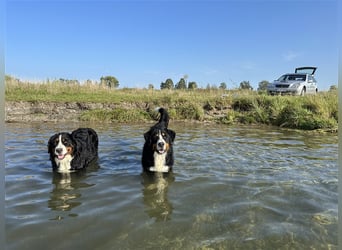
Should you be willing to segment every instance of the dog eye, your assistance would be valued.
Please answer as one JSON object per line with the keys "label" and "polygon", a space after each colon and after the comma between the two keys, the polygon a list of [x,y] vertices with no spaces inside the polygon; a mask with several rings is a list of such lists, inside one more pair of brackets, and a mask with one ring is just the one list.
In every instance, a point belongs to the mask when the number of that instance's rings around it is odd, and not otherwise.
{"label": "dog eye", "polygon": [[166,133],[162,133],[162,136],[165,137],[166,137]]}
{"label": "dog eye", "polygon": [[65,138],[61,141],[64,143],[68,142],[67,141]]}

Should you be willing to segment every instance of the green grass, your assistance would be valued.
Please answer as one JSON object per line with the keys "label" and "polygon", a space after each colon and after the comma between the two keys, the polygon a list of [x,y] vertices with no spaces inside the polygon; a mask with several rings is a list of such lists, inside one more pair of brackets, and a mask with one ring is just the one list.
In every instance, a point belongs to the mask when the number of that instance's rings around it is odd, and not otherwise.
{"label": "green grass", "polygon": [[83,112],[80,118],[80,120],[85,121],[99,121],[112,122],[116,121],[123,122],[129,122],[133,121],[135,122],[140,121],[144,121],[150,118],[150,116],[148,112],[140,110],[134,109],[126,109],[118,108],[109,111],[107,110],[103,110],[97,109]]}
{"label": "green grass", "polygon": [[29,83],[16,80],[10,77],[6,77],[5,95],[6,101],[51,102],[77,102],[110,103],[117,104],[121,107],[111,110],[88,110],[83,112],[80,119],[84,121],[131,122],[150,120],[153,114],[147,110],[157,107],[163,107],[167,108],[173,120],[183,120],[212,121],[219,123],[230,124],[242,123],[247,124],[264,124],[296,129],[310,130],[319,129],[333,129],[337,127],[338,116],[337,91],[321,92],[316,95],[302,97],[298,96],[271,96],[253,91],[225,90],[218,89],[174,90],[130,89],[111,89],[94,84],[83,85],[75,84],[64,84],[59,82],[39,83]]}

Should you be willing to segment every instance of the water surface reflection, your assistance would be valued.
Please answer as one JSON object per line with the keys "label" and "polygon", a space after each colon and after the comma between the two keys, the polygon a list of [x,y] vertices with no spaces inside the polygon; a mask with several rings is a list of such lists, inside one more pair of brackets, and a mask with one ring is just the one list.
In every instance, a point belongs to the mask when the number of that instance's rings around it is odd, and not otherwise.
{"label": "water surface reflection", "polygon": [[52,181],[53,187],[50,198],[48,202],[48,207],[52,210],[66,211],[70,211],[77,206],[81,205],[80,199],[81,195],[81,191],[78,189],[84,188],[88,188],[97,184],[93,184],[87,183],[87,178],[92,172],[96,171],[99,167],[97,163],[94,163],[86,169],[75,172],[70,173],[66,173],[52,172]]}
{"label": "water surface reflection", "polygon": [[175,177],[174,177],[173,173],[168,174],[158,173],[152,174],[142,173],[143,183],[143,201],[146,206],[145,212],[152,218],[154,218],[158,221],[163,221],[170,220],[172,214],[173,208],[172,204],[168,198],[168,189],[170,184],[175,181]]}

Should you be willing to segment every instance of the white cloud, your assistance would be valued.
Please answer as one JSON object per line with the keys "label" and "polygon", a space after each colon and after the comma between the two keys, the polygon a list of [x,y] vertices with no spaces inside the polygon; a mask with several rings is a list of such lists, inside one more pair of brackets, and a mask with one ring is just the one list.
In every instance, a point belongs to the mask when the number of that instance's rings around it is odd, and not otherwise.
{"label": "white cloud", "polygon": [[283,59],[286,61],[291,61],[295,59],[299,56],[299,53],[293,51],[289,51],[284,54],[283,55]]}

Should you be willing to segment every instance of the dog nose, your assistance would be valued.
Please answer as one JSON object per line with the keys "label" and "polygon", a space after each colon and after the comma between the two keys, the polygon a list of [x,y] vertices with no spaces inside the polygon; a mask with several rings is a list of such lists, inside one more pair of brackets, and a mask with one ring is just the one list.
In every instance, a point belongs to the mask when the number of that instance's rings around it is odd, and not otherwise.
{"label": "dog nose", "polygon": [[56,148],[56,152],[59,154],[61,154],[63,150],[62,148]]}
{"label": "dog nose", "polygon": [[159,145],[157,146],[163,148],[164,146],[164,142],[160,142],[156,145]]}

